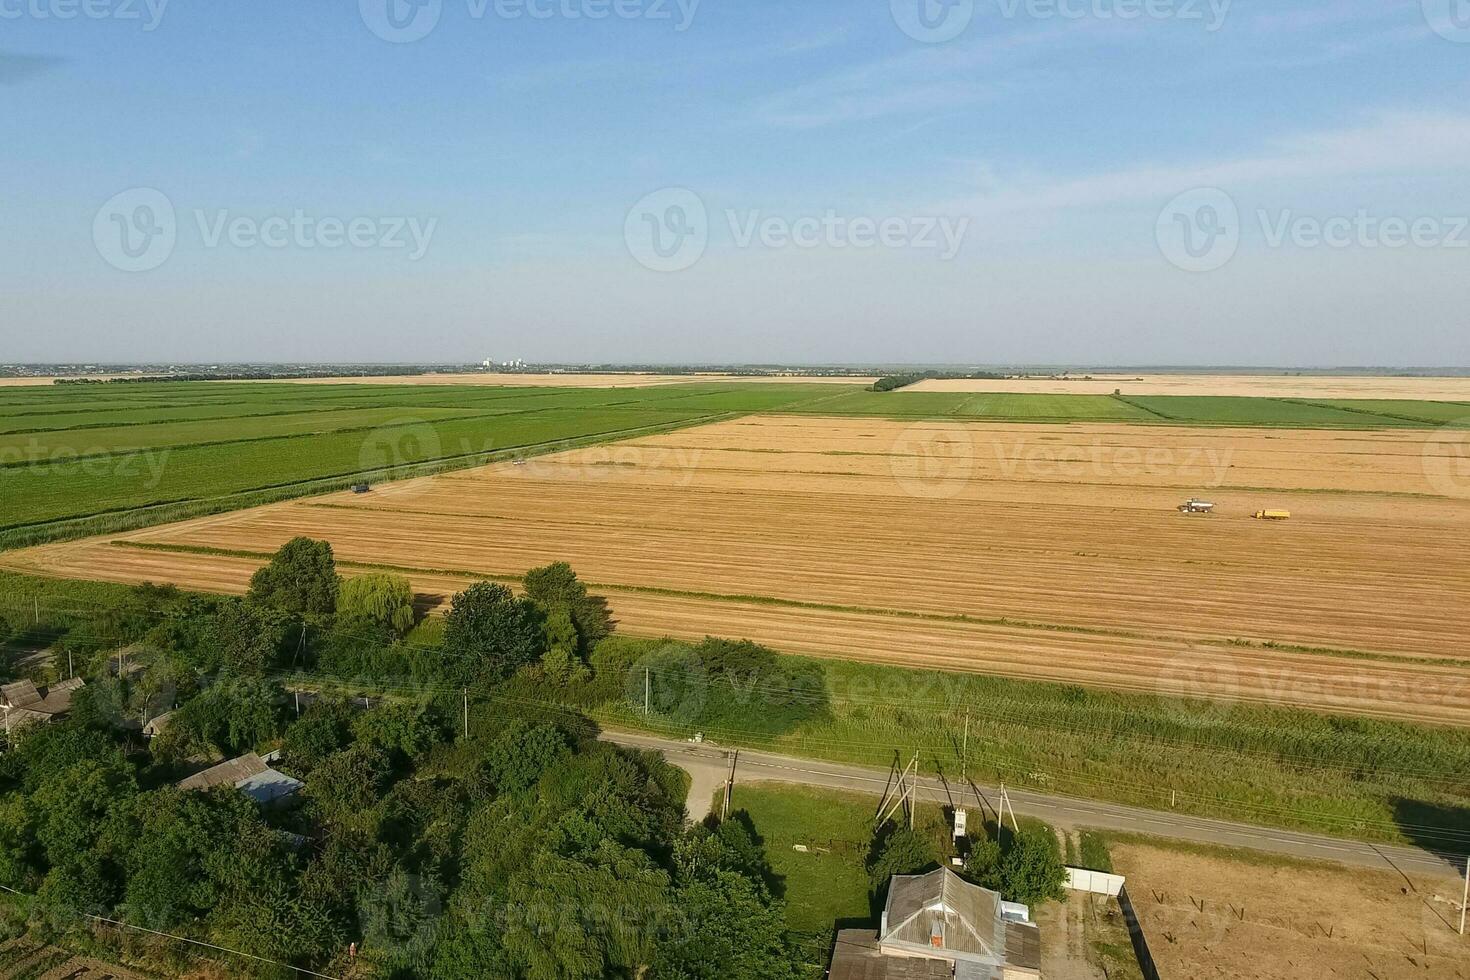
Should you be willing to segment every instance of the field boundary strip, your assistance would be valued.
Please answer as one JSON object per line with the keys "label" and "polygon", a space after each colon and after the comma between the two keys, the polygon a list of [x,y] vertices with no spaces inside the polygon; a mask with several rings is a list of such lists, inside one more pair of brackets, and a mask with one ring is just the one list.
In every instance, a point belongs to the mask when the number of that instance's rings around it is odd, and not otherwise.
{"label": "field boundary strip", "polygon": [[[1004,617],[980,617],[957,613],[931,613],[922,611],[832,603],[740,593],[722,593],[587,581],[588,588],[603,592],[655,596],[740,605],[753,605],[941,623],[950,623],[1143,641],[1172,641],[1178,638],[1144,632],[1023,620]],[[1424,666],[1470,668],[1470,660],[1414,656],[1264,641],[1250,641],[1229,637],[1219,637],[1212,640],[1190,641],[1196,646],[1259,650],[1333,657],[1354,660]],[[335,563],[341,568],[512,583],[522,582],[523,575],[510,572],[424,567],[340,559]],[[268,561],[272,552],[170,543],[117,539],[106,542],[109,546],[162,553],[221,557]]]}

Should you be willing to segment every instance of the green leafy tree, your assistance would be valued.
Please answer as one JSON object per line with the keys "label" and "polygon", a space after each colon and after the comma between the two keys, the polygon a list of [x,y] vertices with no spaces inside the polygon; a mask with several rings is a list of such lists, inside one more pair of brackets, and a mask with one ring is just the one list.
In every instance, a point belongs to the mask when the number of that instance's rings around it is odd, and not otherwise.
{"label": "green leafy tree", "polygon": [[402,638],[415,626],[414,592],[408,579],[402,576],[381,573],[346,578],[341,585],[336,608],[339,624],[371,623],[388,629],[395,637]]}
{"label": "green leafy tree", "polygon": [[418,973],[430,961],[442,899],[442,886],[432,877],[409,875],[401,869],[396,869],[374,887],[362,891],[357,902],[362,931],[364,958],[385,973]]}
{"label": "green leafy tree", "polygon": [[214,854],[231,849],[236,840],[260,825],[257,807],[244,795],[232,792],[187,792],[168,787],[133,797],[125,815],[110,831],[116,851],[122,854],[127,880],[120,910],[129,921],[151,928],[168,929],[185,925],[210,912],[222,891],[215,874],[222,868],[211,860]]}
{"label": "green leafy tree", "polygon": [[289,724],[284,735],[282,748],[286,766],[296,775],[305,776],[329,757],[349,744],[352,738],[351,727],[355,709],[345,700],[337,698],[323,698],[311,704],[300,718]]}
{"label": "green leafy tree", "polygon": [[1033,906],[1064,897],[1065,868],[1055,836],[1044,828],[1030,828],[1017,833],[1003,833],[1004,843],[989,842],[973,851],[967,864],[967,872],[982,885],[1000,893],[1008,900]]}
{"label": "green leafy tree", "polygon": [[571,748],[565,734],[557,727],[545,724],[533,725],[518,719],[486,749],[483,766],[488,777],[499,791],[511,793],[524,791],[535,785],[544,773],[571,754]]}
{"label": "green leafy tree", "polygon": [[379,749],[370,745],[356,744],[327,758],[311,774],[306,784],[306,792],[325,820],[353,830],[375,831],[379,817],[376,807],[389,785],[392,773],[391,760]]}
{"label": "green leafy tree", "polygon": [[205,633],[200,667],[206,670],[222,670],[232,675],[257,676],[277,664],[288,644],[288,636],[295,635],[294,622],[290,615],[274,608],[253,605],[237,600],[227,600],[215,612]]}
{"label": "green leafy tree", "polygon": [[867,868],[872,889],[875,894],[882,894],[893,876],[919,873],[932,869],[938,858],[932,841],[924,835],[905,826],[896,826],[889,823],[875,835],[867,862]]}
{"label": "green leafy tree", "polygon": [[541,660],[542,667],[548,679],[562,686],[589,680],[592,675],[591,669],[579,652],[579,638],[569,610],[564,607],[558,607],[547,613],[545,626],[548,648]]}
{"label": "green leafy tree", "polygon": [[336,610],[340,581],[336,571],[331,544],[305,537],[296,537],[281,547],[267,564],[252,576],[247,597],[251,602],[301,616],[320,616],[332,614]]}
{"label": "green leafy tree", "polygon": [[397,763],[415,759],[443,738],[439,725],[418,705],[403,703],[385,703],[354,718],[351,727],[352,734],[358,742],[380,750]]}
{"label": "green leafy tree", "polygon": [[564,561],[527,571],[523,581],[527,596],[550,614],[559,609],[566,610],[575,628],[583,655],[613,631],[615,624],[608,609],[606,598],[589,594],[585,585],[579,580],[569,564]]}
{"label": "green leafy tree", "polygon": [[681,980],[797,980],[810,974],[803,970],[786,941],[785,913],[781,903],[773,902],[758,881],[732,870],[715,870],[679,884],[672,897],[676,925],[661,942],[654,975]]}
{"label": "green leafy tree", "polygon": [[185,703],[172,715],[166,728],[150,745],[150,752],[159,759],[177,761],[200,753],[233,756],[247,751],[274,737],[280,730],[281,713],[279,703],[281,690],[278,684],[255,678],[244,678],[217,684]]}
{"label": "green leafy tree", "polygon": [[0,885],[29,891],[39,868],[40,854],[33,813],[24,795],[13,793],[0,798]]}
{"label": "green leafy tree", "polygon": [[30,796],[36,824],[36,837],[51,868],[62,866],[93,849],[114,809],[137,791],[131,766],[116,756],[76,761],[40,787]]}
{"label": "green leafy tree", "polygon": [[505,678],[520,667],[538,660],[546,648],[541,614],[532,600],[517,597],[504,585],[480,582],[453,596],[450,612],[446,615],[443,644],[447,660],[445,672],[462,683]]}

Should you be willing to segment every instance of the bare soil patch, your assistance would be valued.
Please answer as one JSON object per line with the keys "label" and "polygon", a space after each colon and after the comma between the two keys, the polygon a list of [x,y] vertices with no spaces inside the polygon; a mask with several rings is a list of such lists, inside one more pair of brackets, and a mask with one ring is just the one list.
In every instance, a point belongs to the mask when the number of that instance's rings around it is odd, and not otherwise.
{"label": "bare soil patch", "polygon": [[1127,842],[1111,848],[1116,870],[1127,877],[1127,886],[1162,977],[1216,977],[1226,980],[1298,980],[1302,978],[1464,978],[1470,958],[1470,938],[1457,936],[1461,884],[1456,879],[1304,864],[1273,864],[1262,858],[1239,860],[1224,855]]}

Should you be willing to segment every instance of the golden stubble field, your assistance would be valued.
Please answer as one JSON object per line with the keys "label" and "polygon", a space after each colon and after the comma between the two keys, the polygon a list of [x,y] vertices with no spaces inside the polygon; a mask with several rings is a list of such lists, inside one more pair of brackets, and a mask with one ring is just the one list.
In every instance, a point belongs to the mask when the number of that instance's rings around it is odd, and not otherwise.
{"label": "golden stubble field", "polygon": [[931,379],[897,390],[901,392],[959,392],[1059,394],[1110,394],[1119,389],[1132,396],[1176,395],[1346,399],[1470,401],[1470,377],[1396,377],[1376,376],[1181,374],[1105,374],[995,379]]}
{"label": "golden stubble field", "polygon": [[[406,571],[419,591],[440,600],[479,576],[508,576],[562,558],[608,594],[625,631],[652,634],[747,637],[785,651],[1439,722],[1470,723],[1470,549],[1470,494],[1441,478],[1423,433],[1199,429],[1092,424],[1044,425],[753,417],[653,437],[383,486],[363,495],[336,494],[0,556],[5,567],[48,574],[240,591],[262,558],[199,553],[207,548],[262,556],[302,533],[331,541],[346,574],[383,565]],[[1217,515],[1185,516],[1175,507],[1193,494],[1216,501]],[[1290,509],[1288,522],[1253,521],[1249,513],[1265,507]]]}

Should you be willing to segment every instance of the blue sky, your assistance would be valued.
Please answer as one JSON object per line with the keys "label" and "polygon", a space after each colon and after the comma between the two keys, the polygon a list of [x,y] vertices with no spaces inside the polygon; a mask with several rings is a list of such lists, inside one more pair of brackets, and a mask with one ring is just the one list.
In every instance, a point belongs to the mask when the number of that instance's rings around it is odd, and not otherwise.
{"label": "blue sky", "polygon": [[[1456,0],[995,0],[772,3],[743,0],[524,0],[546,16],[530,17],[521,0],[417,0],[427,35],[402,44],[383,40],[382,0],[317,4],[123,0],[80,0],[0,0],[0,88],[6,141],[0,164],[0,360],[465,360],[489,355],[543,360],[1470,365],[1470,211],[1470,2]],[[635,204],[649,200],[654,226],[668,215],[667,188],[695,195],[708,244],[661,272],[640,261]],[[139,187],[160,191],[172,212],[173,243],[156,267],[126,272],[101,240],[132,221]],[[257,240],[264,224],[301,212],[306,222],[364,223],[363,243],[343,246],[315,230],[270,247]],[[1217,211],[1218,192],[1238,233],[1193,269],[1168,236],[1195,223],[1202,248]],[[836,235],[804,248],[780,233],[825,217]],[[1385,246],[1383,221],[1422,222],[1420,241]],[[1310,233],[1330,221],[1357,223],[1341,245],[1321,245]],[[892,245],[863,246],[861,227],[890,221],[897,230]],[[921,2],[944,40],[903,31]],[[958,250],[930,246],[936,225],[962,232]],[[742,241],[740,230],[770,221],[775,234]]]}

